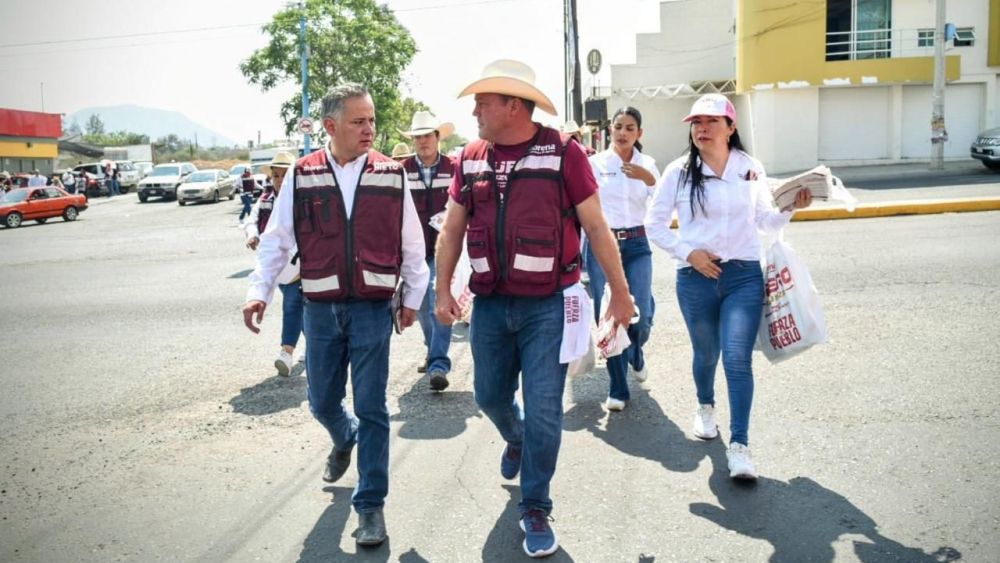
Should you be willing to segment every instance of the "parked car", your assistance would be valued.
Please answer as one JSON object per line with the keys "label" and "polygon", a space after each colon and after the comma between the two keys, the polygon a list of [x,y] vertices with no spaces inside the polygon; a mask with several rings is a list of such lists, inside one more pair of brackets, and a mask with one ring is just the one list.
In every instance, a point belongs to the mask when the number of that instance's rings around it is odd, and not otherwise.
{"label": "parked car", "polygon": [[984,165],[992,170],[1000,172],[1000,128],[993,128],[985,131],[979,134],[973,143],[970,148],[970,156],[975,159],[980,160]]}
{"label": "parked car", "polygon": [[65,221],[73,221],[77,219],[79,212],[88,209],[87,199],[82,194],[71,194],[61,189],[51,186],[30,188],[17,188],[5,194],[0,201],[0,223],[9,228],[19,227],[26,220],[33,220],[40,224],[45,223],[49,218],[62,216]]}
{"label": "parked car", "polygon": [[164,199],[172,199],[176,197],[176,190],[186,176],[198,170],[191,162],[161,164],[154,167],[149,176],[139,182],[137,194],[140,202],[146,202],[150,196],[158,196]]}
{"label": "parked car", "polygon": [[148,176],[152,170],[154,166],[152,162],[146,161],[138,161],[133,163],[139,173],[139,178],[140,180]]}
{"label": "parked car", "polygon": [[[107,177],[104,172],[104,168],[102,164],[98,162],[77,165],[72,170],[75,175],[80,178],[82,173],[86,175],[87,196],[94,196],[107,195],[109,192],[109,187],[107,183]],[[78,183],[78,186],[82,184]]]}
{"label": "parked car", "polygon": [[185,177],[178,189],[176,197],[179,205],[183,206],[190,201],[207,201],[218,202],[221,197],[226,197],[230,200],[234,200],[236,191],[234,179],[225,170],[217,169],[198,170]]}
{"label": "parked car", "polygon": [[129,161],[115,161],[119,172],[119,181],[121,194],[127,193],[130,188],[134,190],[136,189],[141,178],[139,173],[135,166]]}
{"label": "parked car", "polygon": [[240,189],[242,181],[241,177],[244,171],[249,167],[256,183],[253,193],[254,200],[262,194],[264,187],[269,180],[267,176],[262,169],[265,164],[261,163],[259,164],[238,164],[231,167],[229,171],[230,176],[234,177],[238,191]]}

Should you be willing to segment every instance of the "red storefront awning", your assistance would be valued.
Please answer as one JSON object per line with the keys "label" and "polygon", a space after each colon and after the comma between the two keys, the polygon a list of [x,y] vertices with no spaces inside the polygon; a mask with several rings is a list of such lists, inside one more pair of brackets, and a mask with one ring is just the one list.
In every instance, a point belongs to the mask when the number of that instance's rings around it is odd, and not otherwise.
{"label": "red storefront awning", "polygon": [[0,108],[0,136],[51,138],[56,139],[62,136],[61,121],[61,115],[55,114]]}

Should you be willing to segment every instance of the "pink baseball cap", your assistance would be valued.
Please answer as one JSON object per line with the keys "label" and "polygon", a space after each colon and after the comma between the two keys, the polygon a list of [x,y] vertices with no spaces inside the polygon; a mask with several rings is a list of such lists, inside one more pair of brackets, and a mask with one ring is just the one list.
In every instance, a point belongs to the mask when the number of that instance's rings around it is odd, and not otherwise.
{"label": "pink baseball cap", "polygon": [[730,100],[721,94],[705,94],[696,100],[692,106],[690,112],[682,121],[689,122],[696,116],[722,116],[730,118],[735,124],[736,120],[736,112],[734,106]]}

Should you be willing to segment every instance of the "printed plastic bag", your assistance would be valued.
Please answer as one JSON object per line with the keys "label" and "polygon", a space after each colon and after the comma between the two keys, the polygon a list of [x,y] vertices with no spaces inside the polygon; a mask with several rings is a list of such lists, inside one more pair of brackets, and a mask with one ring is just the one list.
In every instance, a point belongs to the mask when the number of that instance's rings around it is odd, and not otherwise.
{"label": "printed plastic bag", "polygon": [[[606,283],[602,300],[601,308],[600,321],[598,325],[596,346],[602,358],[607,359],[621,354],[632,344],[628,335],[626,326],[619,325],[615,326],[615,319],[607,317],[607,313],[612,297],[611,287]],[[639,320],[639,312],[636,306],[634,314],[629,323],[633,324]]]}
{"label": "printed plastic bag", "polygon": [[765,285],[765,295],[762,318],[757,337],[757,346],[772,363],[778,363],[799,354],[816,344],[825,343],[829,337],[821,302],[808,270],[800,258],[783,240],[780,233],[767,250],[764,273]]}

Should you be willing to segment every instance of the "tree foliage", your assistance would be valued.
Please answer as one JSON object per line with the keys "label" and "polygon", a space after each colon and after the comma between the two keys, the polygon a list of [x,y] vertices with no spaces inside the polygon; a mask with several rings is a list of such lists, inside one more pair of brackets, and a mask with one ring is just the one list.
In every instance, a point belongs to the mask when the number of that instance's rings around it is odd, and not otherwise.
{"label": "tree foliage", "polygon": [[[307,43],[309,47],[309,115],[320,118],[322,98],[330,88],[346,80],[363,84],[370,90],[376,109],[378,146],[384,149],[397,128],[405,127],[412,114],[404,114],[405,108],[399,92],[400,75],[416,53],[416,45],[408,30],[400,24],[391,10],[373,0],[305,0],[304,7],[293,6],[280,11],[261,29],[270,39],[267,46],[257,50],[239,66],[241,71],[251,84],[258,84],[265,92],[288,80],[301,84],[299,48],[299,16],[304,11],[307,24]],[[286,133],[291,133],[301,113],[301,91],[282,104],[281,115],[286,125]]]}
{"label": "tree foliage", "polygon": [[148,135],[130,132],[125,130],[108,133],[88,133],[83,136],[83,140],[90,144],[98,146],[116,146],[146,144],[150,143],[150,139]]}
{"label": "tree foliage", "polygon": [[99,115],[95,113],[90,116],[87,122],[86,127],[86,133],[89,135],[96,135],[104,133],[104,124]]}

